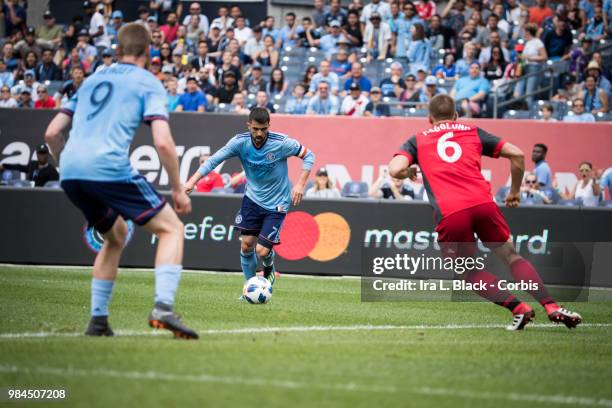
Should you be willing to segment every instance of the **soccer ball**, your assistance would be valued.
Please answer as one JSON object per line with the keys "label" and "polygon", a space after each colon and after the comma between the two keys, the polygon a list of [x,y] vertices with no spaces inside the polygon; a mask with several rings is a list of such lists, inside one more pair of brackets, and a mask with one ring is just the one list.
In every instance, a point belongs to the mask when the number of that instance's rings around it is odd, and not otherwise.
{"label": "soccer ball", "polygon": [[249,279],[245,284],[243,288],[243,296],[249,303],[254,304],[262,304],[266,303],[271,299],[272,295],[272,286],[268,280],[260,276],[256,276]]}

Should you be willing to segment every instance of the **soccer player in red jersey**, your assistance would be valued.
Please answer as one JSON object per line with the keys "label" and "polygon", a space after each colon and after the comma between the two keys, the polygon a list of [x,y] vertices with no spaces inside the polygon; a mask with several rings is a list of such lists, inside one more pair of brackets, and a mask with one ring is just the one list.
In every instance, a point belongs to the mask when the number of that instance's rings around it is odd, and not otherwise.
{"label": "soccer player in red jersey", "polygon": [[[447,256],[473,256],[476,249],[475,235],[508,265],[514,278],[518,281],[537,284],[537,290],[528,291],[545,309],[550,320],[557,323],[563,323],[569,328],[575,328],[582,320],[580,315],[561,307],[552,299],[533,265],[517,253],[512,242],[508,225],[492,197],[490,185],[481,174],[481,155],[497,158],[501,156],[510,160],[512,184],[505,201],[507,207],[518,207],[520,200],[520,188],[524,172],[524,154],[519,148],[477,127],[456,121],[455,101],[449,95],[438,95],[431,99],[429,107],[429,119],[432,127],[409,138],[389,164],[389,171],[392,177],[401,178],[413,177],[415,172],[411,165],[418,164],[421,170],[425,188],[436,215],[436,230],[442,251]],[[507,330],[520,330],[536,316],[532,308],[509,292],[499,288],[497,277],[484,269],[473,269],[466,274],[465,279],[468,283],[477,284],[485,288],[474,290],[482,297],[508,309],[513,313],[513,319]]]}

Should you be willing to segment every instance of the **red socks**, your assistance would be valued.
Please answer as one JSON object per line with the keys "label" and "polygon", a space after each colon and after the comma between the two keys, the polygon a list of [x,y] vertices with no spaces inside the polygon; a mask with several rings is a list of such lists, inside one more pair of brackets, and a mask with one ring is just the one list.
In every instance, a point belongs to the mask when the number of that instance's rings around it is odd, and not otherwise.
{"label": "red socks", "polygon": [[466,275],[465,280],[467,283],[478,284],[481,282],[485,282],[485,289],[475,290],[478,295],[494,303],[506,308],[512,312],[518,307],[523,304],[521,301],[512,294],[506,290],[500,290],[498,286],[499,279],[496,276],[485,270],[473,270]]}
{"label": "red socks", "polygon": [[512,275],[517,282],[523,281],[529,283],[529,282],[538,284],[538,290],[526,291],[546,309],[547,315],[560,308],[556,303],[555,303],[545,287],[541,278],[530,262],[522,258],[510,263],[510,267]]}

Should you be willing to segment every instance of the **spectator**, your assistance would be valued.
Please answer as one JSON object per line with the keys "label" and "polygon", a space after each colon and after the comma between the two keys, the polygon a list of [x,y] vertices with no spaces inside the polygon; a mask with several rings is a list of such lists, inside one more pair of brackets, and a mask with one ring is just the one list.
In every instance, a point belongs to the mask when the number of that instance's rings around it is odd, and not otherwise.
{"label": "spectator", "polygon": [[349,76],[344,84],[344,93],[349,90],[352,84],[358,84],[360,88],[363,93],[368,94],[372,86],[371,82],[368,78],[363,75],[363,64],[360,62],[354,62],[351,67],[351,72]]}
{"label": "spectator", "polygon": [[368,58],[381,60],[385,59],[390,48],[392,37],[391,29],[387,23],[382,21],[381,15],[378,13],[372,13],[370,20],[370,24],[367,25],[364,34],[364,43],[367,49],[368,54]]}
{"label": "spectator", "polygon": [[585,77],[590,75],[595,77],[597,85],[597,87],[603,89],[608,97],[611,95],[611,83],[606,77],[602,75],[601,65],[592,59],[587,66]]}
{"label": "spectator", "polygon": [[340,198],[341,196],[339,191],[333,185],[333,184],[329,178],[326,168],[321,168],[316,172],[315,182],[313,186],[306,191],[305,197],[310,198]]}
{"label": "spectator", "polygon": [[[227,51],[222,54],[222,58],[221,65],[217,66],[216,71],[217,74],[216,77],[218,83],[222,83],[224,77],[226,73],[231,71],[234,75],[235,81],[240,81],[242,78],[240,70],[238,67],[232,64],[232,56],[231,52]],[[231,98],[228,99],[231,101]]]}
{"label": "spectator", "polygon": [[572,109],[563,119],[564,122],[595,122],[595,119],[592,113],[588,112],[585,112],[585,105],[583,100],[579,98],[572,100]]}
{"label": "spectator", "polygon": [[19,61],[15,54],[14,50],[14,46],[12,42],[8,41],[3,45],[2,50],[2,59],[6,63],[8,72],[13,72],[17,68]]}
{"label": "spectator", "polygon": [[7,85],[2,85],[0,89],[0,108],[16,108],[17,106],[17,102],[12,96],[10,87]]}
{"label": "spectator", "polygon": [[[540,39],[536,37],[537,25],[529,23],[525,28],[525,38],[526,42],[522,53],[519,58],[524,65],[523,71],[523,75],[528,75],[533,73],[540,72],[543,68],[545,63],[548,58],[545,46]],[[534,98],[533,94],[536,90],[541,80],[541,75],[534,75],[517,82],[514,92],[515,98],[520,98],[526,95],[532,94],[526,97],[528,105],[531,106]],[[538,0],[538,4],[545,3],[546,0]]]}
{"label": "spectator", "polygon": [[500,39],[504,43],[508,41],[507,33],[502,30],[498,28],[499,17],[494,14],[490,14],[487,20],[487,26],[481,31],[479,33],[475,41],[483,47],[490,46],[490,37],[492,33],[496,33],[499,35]]}
{"label": "spectator", "polygon": [[553,122],[558,122],[556,121],[558,120],[553,117],[554,109],[553,107],[550,103],[546,102],[548,103],[544,103],[540,109],[540,120],[544,121]]}
{"label": "spectator", "polygon": [[554,15],[553,10],[547,6],[547,0],[536,0],[536,6],[530,7],[529,10],[529,15],[530,17],[529,22],[537,25],[538,27],[541,26],[545,19]]}
{"label": "spectator", "polygon": [[318,88],[319,82],[323,81],[327,82],[331,91],[334,95],[338,93],[339,87],[339,80],[337,75],[330,70],[330,62],[327,60],[322,60],[319,65],[319,72],[313,76],[309,86],[309,93],[313,95]]}
{"label": "spectator", "polygon": [[57,24],[55,18],[50,11],[46,11],[43,15],[44,24],[40,26],[36,29],[36,37],[38,42],[42,44],[47,48],[57,48],[61,44],[63,35],[63,31],[61,26]]}
{"label": "spectator", "polygon": [[[161,71],[161,61],[159,57],[155,57],[151,59],[149,71],[157,78],[163,82],[164,75]],[[108,65],[104,64],[98,67],[95,71],[102,69],[106,68],[106,67],[111,65],[112,59],[110,53],[105,51],[104,54],[109,54],[105,56],[103,55],[104,62],[109,64]]]}
{"label": "spectator", "polygon": [[[165,24],[160,26],[159,29],[163,35],[164,43],[170,44],[174,42],[177,38],[177,34],[179,26],[177,14],[171,11],[167,16]],[[185,19],[190,19],[190,15],[185,17]],[[202,25],[202,19],[200,19],[199,24]],[[205,16],[203,17],[208,21]]]}
{"label": "spectator", "polygon": [[32,108],[34,107],[34,103],[32,99],[32,88],[24,86],[20,88],[19,93],[17,97],[17,107],[20,108]]}
{"label": "spectator", "polygon": [[224,35],[227,29],[233,26],[234,22],[233,18],[229,16],[229,10],[227,6],[221,5],[218,10],[218,17],[213,20],[211,24],[211,29],[214,25],[220,29],[220,35]]}
{"label": "spectator", "polygon": [[[506,34],[508,39],[510,34],[512,30],[511,24],[509,22],[506,17],[506,10],[505,5],[501,2],[497,2],[493,5],[492,14],[495,15],[499,18],[498,20],[497,27]],[[520,10],[520,7],[516,8]],[[515,3],[516,6],[516,2]]]}
{"label": "spectator", "polygon": [[209,48],[209,52],[211,56],[217,58],[221,56],[223,48],[221,42],[223,38],[220,33],[220,29],[217,25],[209,27],[210,29],[207,40]]}
{"label": "spectator", "polygon": [[483,69],[485,77],[488,81],[492,81],[500,79],[503,77],[507,66],[506,59],[505,61],[503,50],[500,46],[493,46],[491,50],[491,59],[485,64]]}
{"label": "spectator", "polygon": [[42,53],[42,47],[38,44],[36,40],[35,29],[32,27],[28,27],[24,39],[17,42],[14,48],[15,52],[23,58],[25,57],[27,53],[31,51],[35,53],[36,57],[40,57]]}
{"label": "spectator", "polygon": [[454,57],[455,61],[457,61],[463,58],[465,50],[465,45],[472,42],[472,35],[468,32],[463,32],[465,33],[460,33],[456,42],[455,52],[454,53]]}
{"label": "spectator", "polygon": [[462,58],[457,61],[456,66],[456,72],[459,77],[465,77],[469,75],[471,64],[478,63],[477,56],[477,50],[476,45],[472,42],[467,42],[464,47],[464,54]]}
{"label": "spectator", "polygon": [[593,42],[591,38],[585,37],[581,40],[581,46],[575,48],[567,55],[562,59],[571,59],[570,68],[570,73],[576,75],[581,75],[585,70],[589,61],[589,57],[591,50]]}
{"label": "spectator", "polygon": [[[111,46],[110,38],[107,31],[107,27],[104,15],[103,16],[104,7],[104,3],[97,3],[94,9],[95,10],[91,16],[89,27],[89,33],[93,41],[95,46],[99,48],[107,48]],[[93,9],[89,8],[85,11],[89,16],[89,11]]]}
{"label": "spectator", "polygon": [[446,53],[443,59],[443,63],[438,65],[432,70],[432,74],[440,78],[454,78],[456,75],[456,68],[454,54],[450,53]]}
{"label": "spectator", "polygon": [[306,70],[302,79],[302,82],[305,86],[308,91],[311,83],[313,78],[317,73],[318,72],[316,66],[312,65],[309,65]]}
{"label": "spectator", "polygon": [[34,182],[34,187],[43,187],[47,182],[59,180],[59,175],[56,169],[49,161],[49,150],[44,143],[37,146],[36,151],[37,160],[30,161],[28,165],[12,164],[0,164],[0,172],[4,170],[14,170],[25,173],[28,181]]}
{"label": "spectator", "polygon": [[[209,21],[206,15],[202,14],[200,4],[194,1],[189,7],[189,14],[183,18],[183,26],[189,26],[192,18],[196,16],[199,18],[198,23],[199,28],[206,36],[209,31]],[[169,13],[168,17],[166,21],[166,25],[173,27],[176,25],[176,13]],[[171,14],[174,14],[173,23],[174,24],[170,24],[169,20]],[[221,23],[219,26],[223,28],[226,28],[225,24]],[[167,39],[168,42],[172,42],[174,40]],[[215,19],[213,23],[217,21],[219,19]],[[221,15],[221,10],[218,14]],[[227,11],[227,8],[224,9]]]}
{"label": "spectator", "polygon": [[419,102],[426,104],[421,106],[421,109],[427,109],[427,106],[433,97],[439,94],[446,94],[446,89],[437,87],[437,79],[433,76],[429,76],[425,79],[424,86],[420,91],[419,96]]}
{"label": "spectator", "polygon": [[25,32],[25,25],[27,17],[26,10],[20,5],[18,0],[4,0],[4,6],[0,7],[0,11],[4,14],[5,28],[6,33],[9,34],[13,33],[14,31]]}
{"label": "spectator", "polygon": [[447,4],[441,15],[441,17],[445,20],[447,25],[455,32],[461,34],[460,32],[465,25],[466,19],[470,16],[466,15],[465,0],[450,0]]}
{"label": "spectator", "polygon": [[63,83],[63,84],[54,96],[56,103],[56,107],[60,107],[62,103],[62,99],[65,98],[68,100],[75,94],[83,82],[85,75],[83,68],[79,66],[74,66],[71,71],[71,79]]}
{"label": "spectator", "polygon": [[196,15],[197,16],[193,16],[190,20],[190,24],[186,26],[187,30],[186,38],[193,44],[198,43],[200,38],[206,35],[205,33],[199,25],[200,17]]}
{"label": "spectator", "polygon": [[399,98],[403,92],[406,88],[406,84],[402,79],[402,73],[403,69],[402,64],[398,61],[394,61],[390,66],[390,77],[384,78],[380,83],[380,88],[382,91],[383,97],[390,97]]}
{"label": "spectator", "polygon": [[600,175],[600,188],[602,189],[602,196],[604,191],[603,190],[608,189],[608,195],[607,199],[612,201],[612,167],[609,168],[603,171],[603,169],[599,170],[598,175]]}
{"label": "spectator", "polygon": [[583,100],[585,107],[585,111],[596,115],[599,113],[608,113],[608,97],[603,89],[597,88],[596,79],[593,75],[588,75],[586,78],[584,83],[585,87],[581,99]]}
{"label": "spectator", "polygon": [[506,62],[510,61],[510,53],[507,48],[503,47],[499,33],[494,31],[491,35],[489,39],[489,46],[482,48],[478,60],[480,65],[484,66],[489,63],[492,54],[491,51],[493,47],[497,47],[501,48],[503,60]]}
{"label": "spectator", "polygon": [[506,5],[505,18],[510,24],[519,25],[519,22],[522,9],[520,2],[517,0],[507,0]]}
{"label": "spectator", "polygon": [[312,13],[312,20],[316,27],[323,27],[325,24],[325,15],[329,10],[329,6],[325,6],[325,0],[314,0],[314,9]]}
{"label": "spectator", "polygon": [[469,70],[469,76],[461,77],[455,84],[451,92],[451,96],[457,101],[458,107],[465,116],[470,117],[480,114],[481,109],[481,105],[485,99],[488,92],[489,92],[490,86],[487,80],[481,77],[480,67],[478,63],[471,63]]}
{"label": "spectator", "polygon": [[593,18],[589,19],[589,22],[587,26],[584,34],[590,38],[594,41],[599,41],[603,39],[607,36],[607,30],[605,21],[603,17],[603,10],[601,6],[597,5],[594,9],[594,14]]}
{"label": "spectator", "polygon": [[176,77],[171,77],[165,81],[167,93],[166,102],[166,106],[169,112],[174,112],[178,106],[180,97],[177,93],[178,84]]}
{"label": "spectator", "polygon": [[301,83],[297,83],[294,87],[291,97],[287,101],[285,107],[285,113],[297,115],[301,115],[306,114],[309,102],[308,98],[305,96],[306,92],[306,86]]}
{"label": "spectator", "polygon": [[229,104],[233,100],[233,96],[240,91],[235,73],[231,70],[227,70],[223,75],[222,80],[222,84],[217,90],[214,97],[214,105],[218,105],[220,103],[224,103]]}
{"label": "spectator", "polygon": [[275,113],[275,108],[272,102],[269,101],[268,94],[264,91],[260,91],[256,93],[255,103],[250,106],[250,110],[256,107],[264,108],[266,109],[271,113]]}
{"label": "spectator", "polygon": [[212,104],[215,93],[216,94],[217,89],[214,74],[215,68],[213,64],[208,64],[204,67],[200,68],[197,74],[198,78],[198,85],[200,89],[205,95],[207,99],[209,107]]}
{"label": "spectator", "polygon": [[167,21],[169,15],[172,13],[176,15],[182,15],[183,11],[183,5],[181,0],[150,0],[149,5],[152,12],[157,21],[162,22]]}
{"label": "spectator", "polygon": [[321,37],[321,32],[313,25],[311,17],[302,17],[302,28],[297,34],[297,42],[296,46],[305,47],[305,48],[312,47],[316,47]]}
{"label": "spectator", "polygon": [[593,172],[593,167],[591,163],[587,161],[582,161],[579,166],[579,178],[577,182],[574,186],[570,194],[562,194],[563,198],[574,200],[580,199],[582,201],[582,205],[586,207],[598,207],[601,192],[601,188],[597,180],[595,172]]}
{"label": "spectator", "polygon": [[368,195],[374,198],[405,200],[413,200],[415,196],[413,189],[404,184],[404,180],[398,178],[390,177],[386,168],[383,173],[371,186]]}
{"label": "spectator", "polygon": [[107,25],[107,33],[109,37],[111,42],[111,46],[118,44],[118,37],[117,39],[118,32],[123,25],[123,14],[121,10],[116,10],[112,12],[110,21]]}
{"label": "spectator", "polygon": [[267,83],[263,77],[261,65],[254,65],[251,70],[251,74],[245,79],[244,84],[244,89],[246,93],[254,95],[258,92],[267,89]]}
{"label": "spectator", "polygon": [[382,103],[382,90],[378,87],[372,87],[370,94],[370,102],[366,106],[364,113],[364,116],[369,117],[386,117],[390,116],[390,110],[389,105]]}
{"label": "spectator", "polygon": [[5,86],[12,87],[14,82],[13,74],[7,70],[7,65],[5,60],[1,58],[0,59],[0,86],[4,87]]}
{"label": "spectator", "polygon": [[[380,0],[370,0],[372,1],[363,7],[360,20],[361,24],[362,32],[366,32],[367,27],[373,23],[371,19],[376,13],[380,19],[386,21],[390,18],[391,14],[390,7],[388,3],[384,1]],[[365,35],[365,41],[367,45],[367,35]]]}
{"label": "spectator", "polygon": [[212,63],[214,64],[214,60],[208,53],[208,43],[204,40],[199,40],[197,50],[197,55],[191,59],[190,63],[193,68],[198,71],[207,64]]}
{"label": "spectator", "polygon": [[175,110],[178,112],[204,112],[208,105],[207,100],[203,93],[198,86],[198,79],[194,76],[189,76],[186,81],[187,87],[187,91],[180,96]]}
{"label": "spectator", "polygon": [[526,173],[523,185],[521,188],[521,200],[532,199],[536,197],[542,200],[543,204],[551,204],[552,202],[539,188],[539,184],[536,177],[534,173]]}
{"label": "spectator", "polygon": [[342,29],[342,33],[348,41],[351,47],[356,48],[361,48],[363,45],[363,34],[361,30],[361,26],[359,20],[360,17],[358,12],[355,10],[349,10],[347,17],[347,22],[346,26]]}
{"label": "spectator", "polygon": [[270,79],[267,85],[266,90],[269,95],[274,98],[281,98],[285,96],[288,87],[288,83],[285,79],[283,71],[279,68],[274,68],[270,74]]}
{"label": "spectator", "polygon": [[38,100],[34,104],[34,108],[39,109],[55,109],[55,101],[48,95],[48,91],[46,85],[38,85],[37,90]]}
{"label": "spectator", "polygon": [[163,67],[172,63],[171,48],[169,44],[165,43],[161,45],[160,50],[160,58],[162,62],[162,70],[163,72]]}
{"label": "spectator", "polygon": [[363,116],[366,107],[369,102],[368,97],[361,93],[361,89],[358,83],[354,82],[349,86],[349,94],[344,97],[340,110],[340,114],[348,116]]}
{"label": "spectator", "polygon": [[436,12],[436,4],[431,0],[415,0],[415,6],[417,11],[420,18],[428,22]]}
{"label": "spectator", "polygon": [[22,68],[25,70],[35,70],[38,64],[38,58],[35,52],[33,51],[28,51],[25,57],[22,61]]}
{"label": "spectator", "polygon": [[244,53],[250,57],[254,61],[256,60],[258,55],[263,51],[265,47],[262,38],[262,31],[261,27],[257,26],[252,29],[252,35],[247,41],[244,47]]}
{"label": "spectator", "polygon": [[78,34],[78,38],[77,43],[75,47],[78,51],[79,57],[83,64],[87,63],[89,66],[97,56],[97,49],[90,44],[90,38],[89,33],[86,29],[82,29]]}
{"label": "spectator", "polygon": [[285,15],[285,21],[286,25],[282,27],[279,33],[277,41],[277,47],[293,47],[298,46],[299,33],[303,31],[303,26],[296,24],[296,16],[294,12],[290,12]]}
{"label": "spectator", "polygon": [[[223,188],[224,184],[223,180],[220,174],[214,170],[203,177],[199,180],[195,187],[195,191],[200,193],[204,193],[211,192],[215,188]],[[201,166],[209,159],[210,155],[208,154],[202,154],[199,159],[199,165]]]}
{"label": "spectator", "polygon": [[318,45],[321,50],[325,53],[326,58],[330,59],[332,55],[338,51],[338,43],[341,41],[348,41],[344,35],[342,34],[340,22],[333,20],[330,24],[330,32],[327,34],[322,36],[320,40],[314,40],[315,45]]}
{"label": "spectator", "polygon": [[419,99],[420,89],[417,85],[417,81],[415,75],[411,74],[408,74],[405,79],[405,87],[404,91],[400,95],[400,102],[417,102]]}
{"label": "spectator", "polygon": [[245,98],[243,94],[239,92],[239,93],[234,94],[231,105],[233,105],[233,112],[237,113],[238,114],[246,114],[248,115],[250,111],[249,110],[246,104]]}
{"label": "spectator", "polygon": [[184,26],[179,26],[176,34],[177,38],[171,43],[171,47],[173,48],[174,52],[181,52],[181,54],[186,54],[191,53],[195,50],[195,46],[193,42],[187,37],[187,28]]}
{"label": "spectator", "polygon": [[324,15],[325,26],[329,26],[332,21],[338,21],[340,24],[340,26],[345,26],[347,23],[347,12],[341,8],[340,0],[330,0],[330,8],[328,12]]}
{"label": "spectator", "polygon": [[322,80],[317,83],[317,89],[318,91],[315,96],[310,99],[307,110],[307,114],[322,115],[335,115],[338,113],[339,105],[338,97],[331,93],[330,92],[330,84],[326,80]]}
{"label": "spectator", "polygon": [[568,58],[568,54],[573,42],[572,34],[568,28],[565,20],[555,16],[554,21],[554,29],[544,32],[542,39],[546,49],[547,55],[551,60],[556,61]]}
{"label": "spectator", "polygon": [[246,25],[246,21],[244,16],[240,15],[235,18],[236,23],[236,27],[234,29],[235,38],[239,41],[240,46],[243,47],[247,42],[253,35],[252,29]]}
{"label": "spectator", "polygon": [[535,165],[533,173],[534,173],[537,179],[539,186],[545,188],[552,188],[552,183],[553,179],[552,174],[550,167],[546,161],[545,161],[548,150],[548,147],[544,144],[538,143],[533,146],[532,152],[532,160]]}
{"label": "spectator", "polygon": [[575,77],[567,72],[566,74],[562,75],[560,80],[561,84],[561,87],[558,91],[553,97],[552,100],[558,101],[569,102],[579,97],[581,92],[579,88],[576,84]]}
{"label": "spectator", "polygon": [[331,71],[335,73],[340,77],[344,76],[349,73],[351,68],[351,64],[348,60],[348,52],[343,49],[339,49],[334,58],[331,62]]}
{"label": "spectator", "polygon": [[443,24],[440,15],[436,14],[431,18],[429,27],[427,33],[427,37],[435,54],[442,50],[447,50],[454,47],[454,42],[455,32],[449,27]]}
{"label": "spectator", "polygon": [[278,63],[279,58],[279,54],[275,47],[273,37],[270,35],[266,35],[263,41],[264,47],[260,53],[256,56],[256,60],[260,65],[265,66],[269,66],[276,67]]}
{"label": "spectator", "polygon": [[35,80],[35,72],[32,70],[27,70],[24,74],[24,79],[23,83],[19,83],[13,87],[12,92],[16,95],[21,94],[23,89],[29,89],[29,94],[34,102],[38,100],[38,95],[36,91],[41,84]]}

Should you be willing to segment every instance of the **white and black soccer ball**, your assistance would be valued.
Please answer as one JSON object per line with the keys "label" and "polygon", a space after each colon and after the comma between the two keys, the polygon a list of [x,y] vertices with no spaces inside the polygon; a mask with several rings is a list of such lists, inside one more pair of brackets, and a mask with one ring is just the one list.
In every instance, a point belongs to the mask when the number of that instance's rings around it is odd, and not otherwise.
{"label": "white and black soccer ball", "polygon": [[249,303],[254,304],[265,304],[271,299],[272,295],[272,286],[269,281],[265,278],[261,276],[256,276],[249,279],[245,284],[243,288],[243,296]]}

